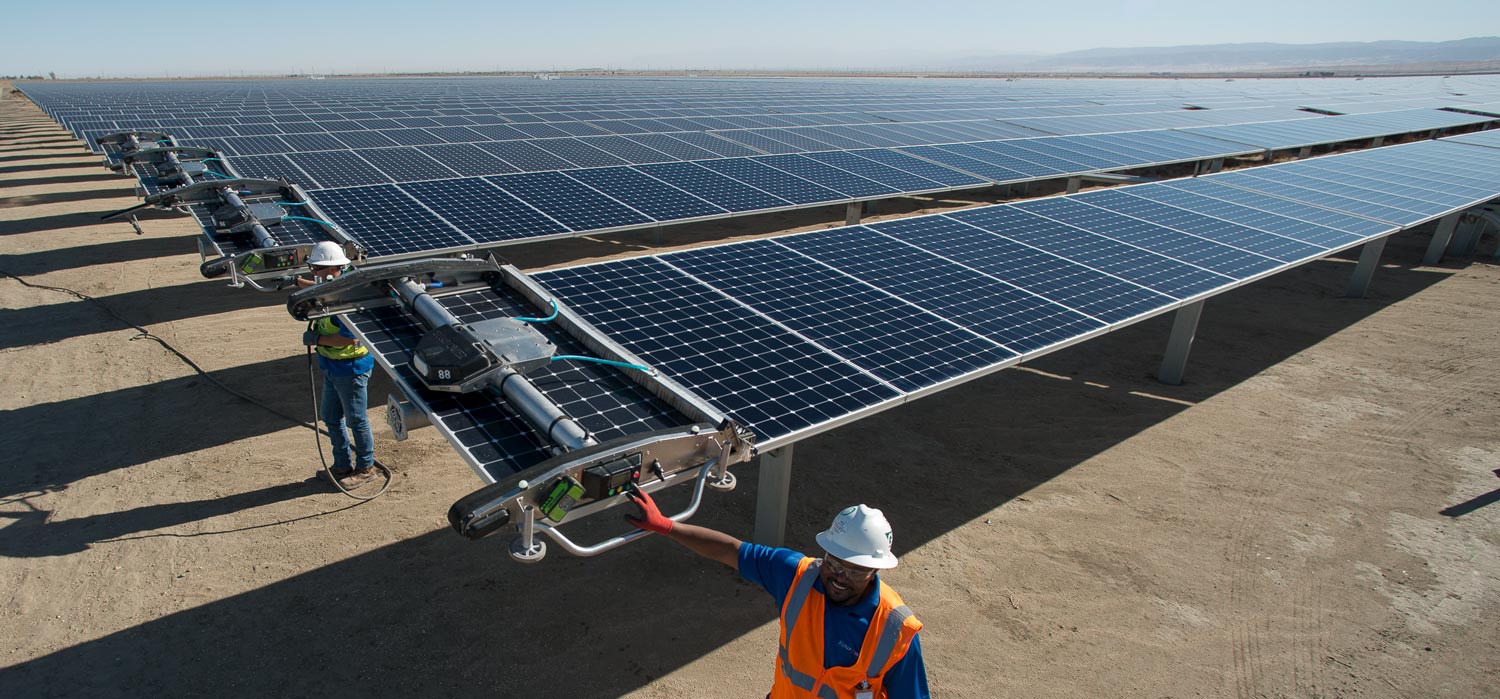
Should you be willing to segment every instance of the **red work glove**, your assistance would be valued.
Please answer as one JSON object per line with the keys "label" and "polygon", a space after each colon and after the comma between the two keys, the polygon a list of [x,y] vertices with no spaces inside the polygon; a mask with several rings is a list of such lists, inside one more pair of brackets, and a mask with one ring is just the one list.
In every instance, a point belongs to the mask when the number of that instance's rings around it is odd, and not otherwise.
{"label": "red work glove", "polygon": [[665,535],[670,532],[674,524],[672,520],[661,514],[653,499],[647,494],[632,484],[627,491],[627,494],[640,509],[643,517],[639,518],[627,515],[625,519],[638,528],[647,531]]}

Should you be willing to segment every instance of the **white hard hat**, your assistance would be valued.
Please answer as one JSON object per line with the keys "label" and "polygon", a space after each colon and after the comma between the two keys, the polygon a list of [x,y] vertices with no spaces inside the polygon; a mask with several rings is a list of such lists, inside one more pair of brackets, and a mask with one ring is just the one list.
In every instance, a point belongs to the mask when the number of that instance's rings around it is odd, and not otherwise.
{"label": "white hard hat", "polygon": [[892,529],[880,510],[862,504],[843,509],[834,519],[829,529],[816,535],[816,541],[825,551],[837,558],[854,565],[874,569],[888,569],[897,566],[897,559],[891,551],[892,541]]}
{"label": "white hard hat", "polygon": [[327,267],[343,266],[351,264],[340,245],[330,241],[323,241],[316,244],[307,258],[308,265]]}

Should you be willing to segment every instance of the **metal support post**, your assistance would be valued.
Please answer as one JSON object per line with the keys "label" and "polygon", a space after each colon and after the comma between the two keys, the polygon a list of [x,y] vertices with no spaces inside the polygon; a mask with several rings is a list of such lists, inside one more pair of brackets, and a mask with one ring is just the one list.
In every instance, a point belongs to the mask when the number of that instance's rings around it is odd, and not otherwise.
{"label": "metal support post", "polygon": [[1179,308],[1176,312],[1165,355],[1158,373],[1158,381],[1170,385],[1180,385],[1185,372],[1185,367],[1205,301],[1199,301]]}
{"label": "metal support post", "polygon": [[1065,194],[1075,194],[1080,190],[1082,182],[1082,176],[1071,176],[1067,178]]}
{"label": "metal support post", "polygon": [[1461,212],[1456,212],[1443,217],[1440,221],[1434,233],[1423,260],[1424,265],[1434,265],[1440,262],[1451,238],[1454,230],[1462,214]]}
{"label": "metal support post", "polygon": [[857,225],[861,222],[862,212],[862,203],[858,202],[849,202],[846,208],[846,214],[845,225]]}
{"label": "metal support post", "polygon": [[1384,236],[1366,243],[1362,248],[1360,258],[1346,291],[1346,296],[1352,298],[1364,298],[1367,294],[1368,289],[1374,273],[1379,263],[1379,259],[1389,236]]}
{"label": "metal support post", "polygon": [[793,445],[786,445],[771,451],[762,453],[759,457],[756,517],[752,538],[753,542],[772,547],[781,546],[784,540],[790,488],[793,457]]}
{"label": "metal support post", "polygon": [[1299,159],[1304,159],[1311,156],[1312,152],[1312,146],[1303,146],[1299,151],[1297,157]]}
{"label": "metal support post", "polygon": [[1371,140],[1370,147],[1375,148],[1380,147],[1383,145],[1385,137],[1383,136],[1378,136]]}
{"label": "metal support post", "polygon": [[1210,174],[1221,172],[1224,165],[1225,159],[1221,157],[1222,158],[1215,158],[1209,161],[1207,172]]}

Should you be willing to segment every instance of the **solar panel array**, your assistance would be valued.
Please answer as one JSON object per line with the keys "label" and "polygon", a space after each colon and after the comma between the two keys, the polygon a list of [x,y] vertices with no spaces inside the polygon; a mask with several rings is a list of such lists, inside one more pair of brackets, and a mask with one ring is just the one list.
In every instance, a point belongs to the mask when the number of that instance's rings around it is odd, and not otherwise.
{"label": "solar panel array", "polygon": [[[1488,117],[1425,109],[1350,117],[1317,117],[1235,94],[1256,92],[1203,81],[1174,85],[1160,81],[1094,83],[1092,99],[1062,95],[1062,83],[1029,84],[1012,92],[1011,83],[958,81],[912,89],[912,81],[547,81],[489,79],[175,84],[26,85],[54,116],[83,136],[127,128],[173,131],[181,144],[222,148],[238,175],[290,179],[304,185],[329,216],[376,257],[394,257],[802,207],[1248,154],[1261,149],[1362,138],[1484,122]],[[1183,101],[1139,94],[1167,89],[1218,95],[1221,107],[1185,110]],[[1349,84],[1290,81],[1281,84],[1288,100],[1306,97],[1294,89]],[[1422,93],[1417,81],[1382,83],[1420,93],[1409,99],[1464,101]],[[1282,119],[1268,124],[1173,130],[1169,128]],[[217,242],[231,254],[251,243],[242,238]]]}
{"label": "solar panel array", "polygon": [[756,431],[763,447],[770,448],[1083,339],[1193,302],[1319,257],[1500,197],[1500,149],[1441,139],[1211,175],[723,245],[543,272],[533,276],[598,328],[675,380]]}

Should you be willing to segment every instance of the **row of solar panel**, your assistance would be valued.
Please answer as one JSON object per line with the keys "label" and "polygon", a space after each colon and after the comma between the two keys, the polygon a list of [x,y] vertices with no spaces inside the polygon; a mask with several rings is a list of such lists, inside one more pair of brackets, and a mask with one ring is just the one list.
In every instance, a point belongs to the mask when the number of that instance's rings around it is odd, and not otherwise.
{"label": "row of solar panel", "polygon": [[832,422],[979,374],[1318,257],[1500,196],[1500,150],[1439,140],[1184,180],[1142,185],[699,249],[538,273],[536,278],[597,327],[657,368],[756,431],[765,446],[789,441]]}
{"label": "row of solar panel", "polygon": [[[312,199],[347,232],[367,246],[375,257],[581,232],[645,226],[654,223],[979,186],[994,182],[1015,182],[1093,171],[1218,156],[1235,149],[1221,142],[1170,132],[1144,132],[1107,136],[1046,139],[1046,143],[1012,141],[905,149],[874,149],[569,170],[312,190]],[[289,155],[293,159],[342,157],[315,164],[318,181],[327,182],[331,177],[376,176],[379,171],[352,168],[340,152]]]}
{"label": "row of solar panel", "polygon": [[[299,172],[312,172],[313,199],[340,226],[378,257],[469,247],[583,232],[648,226],[657,223],[977,186],[990,182],[1019,182],[1103,170],[1115,170],[1248,153],[1224,142],[1172,130],[893,149],[877,149],[597,168],[450,179],[448,170],[431,159],[425,168],[413,160],[417,153],[391,153],[370,161],[348,152],[293,154]],[[280,155],[234,159],[235,170],[243,175],[279,177],[293,171]],[[415,181],[395,185],[372,162]]]}

